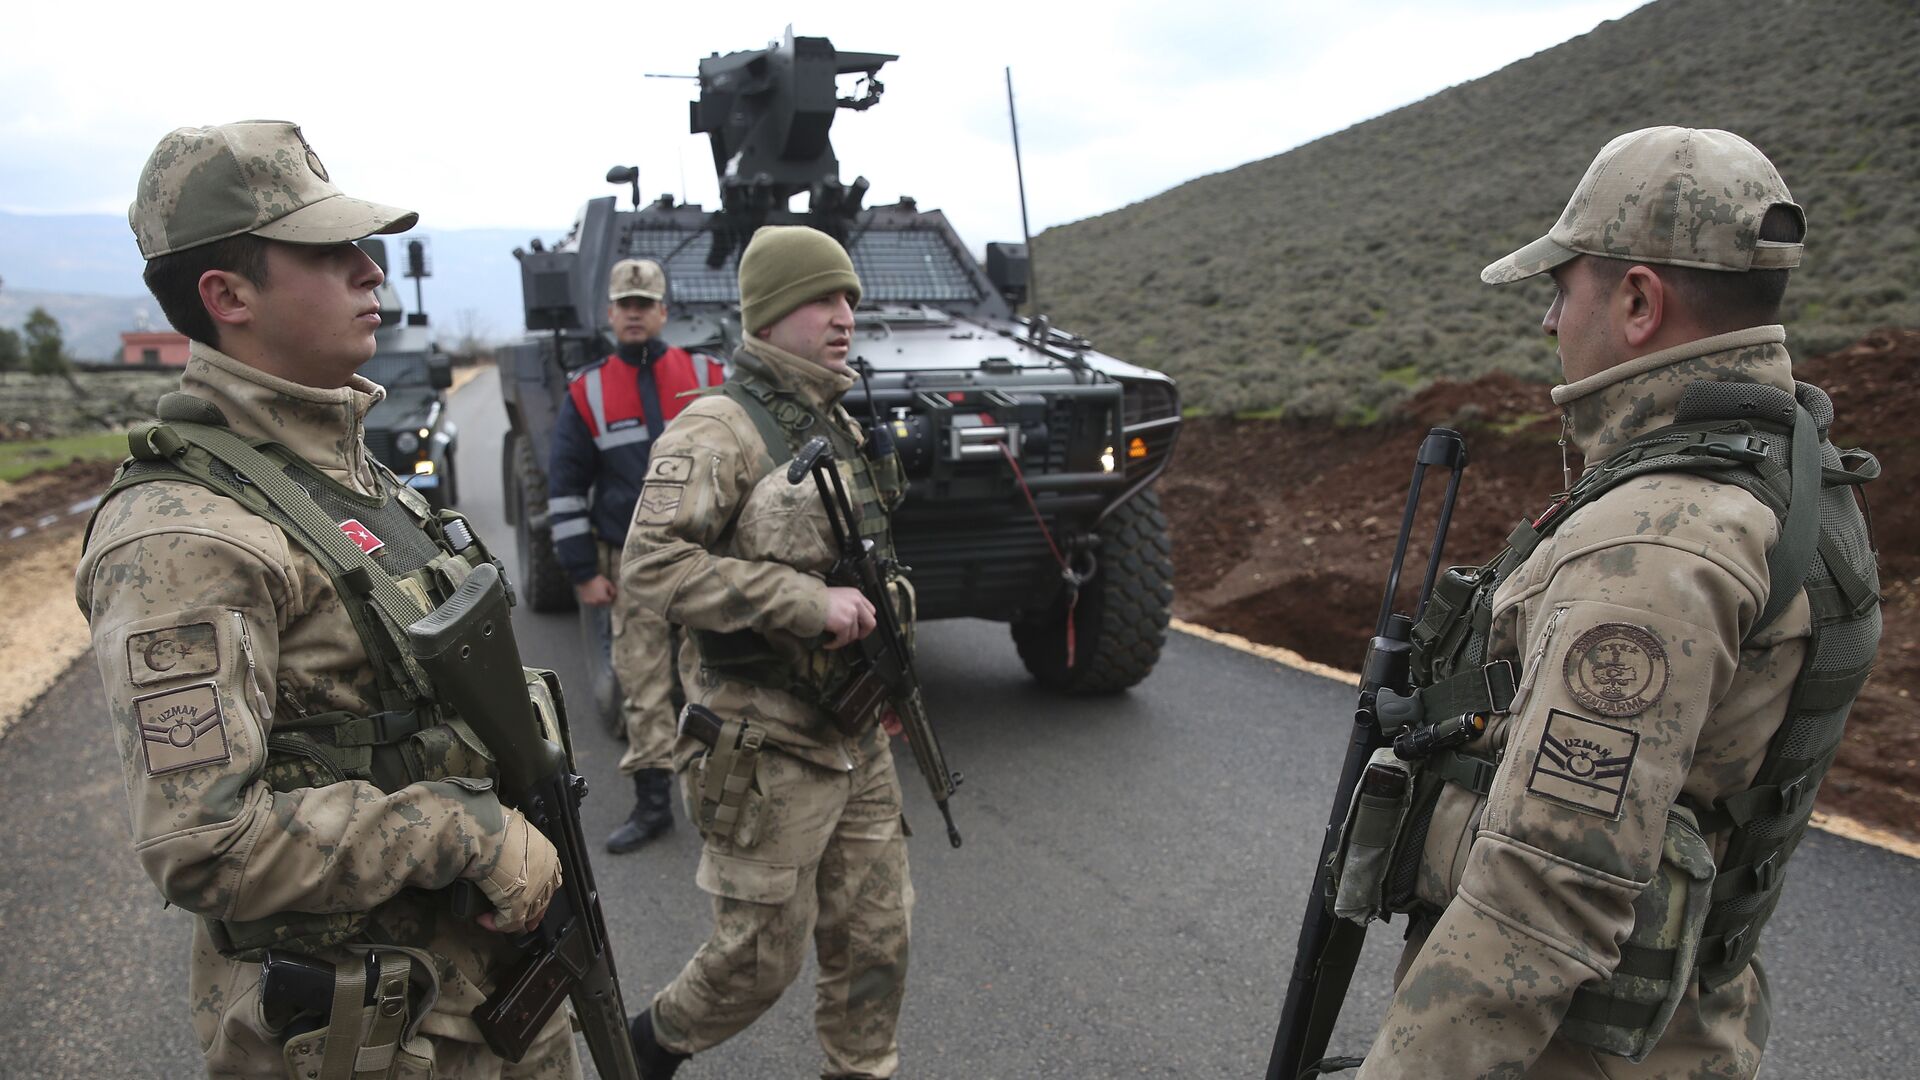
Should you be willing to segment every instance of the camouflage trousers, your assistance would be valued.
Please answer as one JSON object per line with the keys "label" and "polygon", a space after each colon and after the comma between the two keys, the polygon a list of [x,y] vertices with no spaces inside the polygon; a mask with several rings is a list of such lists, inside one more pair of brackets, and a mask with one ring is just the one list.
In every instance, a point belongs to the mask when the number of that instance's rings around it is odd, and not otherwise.
{"label": "camouflage trousers", "polygon": [[[620,774],[630,776],[642,769],[670,769],[681,695],[674,660],[680,635],[666,620],[643,604],[627,590],[621,590],[611,607],[612,639],[612,666],[622,692],[622,708],[627,746],[619,765]],[[601,572],[618,583],[620,549],[601,542],[599,546]]]}
{"label": "camouflage trousers", "polygon": [[[266,1030],[260,1014],[259,965],[230,960],[215,951],[203,927],[197,927],[190,975],[192,1020],[210,1079],[221,1080],[289,1080],[281,1040]],[[554,1022],[518,1064],[504,1061],[480,1043],[422,1031],[401,1047],[390,1075],[396,1080],[581,1080],[582,1074],[570,1024]],[[422,1028],[471,1027],[471,1021],[434,1012],[422,1021]]]}
{"label": "camouflage trousers", "polygon": [[[715,927],[708,941],[652,1004],[657,1038],[669,1050],[692,1054],[718,1044],[747,1027],[777,1000],[803,967],[809,938],[817,951],[815,1028],[827,1060],[825,1076],[890,1078],[898,1065],[896,1030],[905,985],[914,894],[909,875],[898,782],[884,734],[875,732],[862,744],[852,771],[837,772],[772,751],[760,756],[757,787],[766,800],[750,844],[708,835],[697,874],[698,885],[713,896]],[[697,805],[696,777],[704,761],[696,761],[685,776],[690,806]]]}

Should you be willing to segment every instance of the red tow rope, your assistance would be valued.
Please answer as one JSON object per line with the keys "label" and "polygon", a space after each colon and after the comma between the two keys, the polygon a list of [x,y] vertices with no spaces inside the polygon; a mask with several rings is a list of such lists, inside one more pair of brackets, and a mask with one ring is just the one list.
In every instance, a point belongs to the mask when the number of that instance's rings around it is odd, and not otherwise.
{"label": "red tow rope", "polygon": [[1070,671],[1075,664],[1076,650],[1075,615],[1079,589],[1083,579],[1073,569],[1062,553],[1042,516],[1022,470],[1006,442],[996,443],[1012,470],[1018,485],[1053,556],[1061,569],[1063,578],[1067,582],[1068,598],[1066,625],[1066,665]]}

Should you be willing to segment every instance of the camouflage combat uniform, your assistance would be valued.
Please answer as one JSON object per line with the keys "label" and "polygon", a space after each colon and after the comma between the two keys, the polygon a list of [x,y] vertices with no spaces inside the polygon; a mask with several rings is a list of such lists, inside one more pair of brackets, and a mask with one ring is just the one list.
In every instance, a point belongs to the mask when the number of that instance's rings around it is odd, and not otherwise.
{"label": "camouflage combat uniform", "polygon": [[[702,664],[699,648],[682,649],[682,678],[691,701],[764,730],[767,744],[748,811],[753,824],[736,838],[707,834],[696,881],[714,897],[715,931],[679,976],[653,1001],[653,1023],[661,1045],[679,1054],[703,1051],[743,1029],[776,1001],[802,967],[810,937],[818,947],[816,1026],[833,1076],[888,1077],[898,1065],[896,1026],[905,985],[913,889],[909,878],[900,791],[885,732],[876,726],[855,739],[840,735],[822,710],[789,692],[732,678]],[[620,587],[691,631],[756,631],[796,670],[832,660],[822,647],[828,604],[824,575],[836,554],[822,502],[813,483],[790,484],[782,467],[761,477],[768,451],[752,419],[737,402],[715,394],[698,400],[670,425],[656,446],[625,554]],[[735,358],[734,380],[790,394],[860,443],[861,431],[837,404],[854,379],[751,338]],[[675,749],[691,803],[698,799],[702,746],[683,736]],[[851,492],[865,460],[841,461]]]}
{"label": "camouflage combat uniform", "polygon": [[[1436,916],[1415,919],[1390,1010],[1360,1072],[1363,1077],[1748,1078],[1757,1073],[1770,1022],[1767,979],[1757,958],[1699,978],[1710,942],[1683,930],[1686,895],[1721,897],[1716,870],[1739,896],[1741,867],[1729,867],[1726,826],[1693,827],[1754,787],[1775,736],[1800,706],[1796,688],[1817,633],[1807,589],[1775,599],[1768,554],[1781,545],[1782,517],[1747,489],[1710,474],[1654,468],[1608,489],[1570,512],[1494,590],[1487,660],[1512,662],[1521,674],[1509,711],[1498,714],[1471,754],[1493,762],[1490,786],[1443,785],[1419,859],[1417,896]],[[1586,255],[1725,272],[1797,266],[1800,243],[1758,239],[1762,216],[1778,206],[1799,215],[1776,171],[1752,145],[1726,132],[1657,127],[1618,137],[1599,154],[1552,233],[1482,271],[1489,284],[1520,280]],[[1553,391],[1591,474],[1635,438],[1675,423],[1687,388],[1755,386],[1796,394],[1783,327],[1768,324],[1717,334],[1621,361]],[[1686,955],[1698,939],[1701,961],[1666,983],[1676,1004],[1663,1029],[1626,1011],[1587,1013],[1580,999],[1611,980],[1649,977],[1634,957]],[[1638,1033],[1632,1050],[1576,1036],[1598,1023]],[[1595,354],[1561,336],[1562,358]]]}
{"label": "camouflage combat uniform", "polygon": [[[1681,796],[1704,806],[1748,787],[1785,712],[1810,629],[1805,597],[1743,647],[1747,630],[1768,600],[1766,554],[1779,534],[1774,512],[1743,490],[1676,472],[1621,486],[1572,515],[1496,593],[1490,658],[1520,664],[1523,677],[1510,714],[1495,719],[1482,748],[1501,762],[1485,798],[1448,784],[1435,811],[1421,870],[1420,896],[1446,913],[1409,944],[1395,998],[1361,1076],[1748,1077],[1756,1071],[1769,1024],[1764,979],[1759,962],[1704,999],[1695,984],[1651,1056],[1637,1066],[1554,1037],[1575,987],[1612,975],[1634,921],[1634,900],[1657,875],[1669,810]],[[1572,419],[1572,439],[1590,462],[1634,437],[1669,423],[1685,385],[1717,377],[1793,389],[1783,330],[1775,325],[1708,338],[1555,390]],[[1633,696],[1611,701],[1590,688],[1592,666],[1614,639],[1638,644]],[[1594,788],[1574,784],[1541,757],[1543,744],[1622,763],[1623,774]]]}
{"label": "camouflage combat uniform", "polygon": [[[206,920],[247,921],[293,912],[371,912],[370,932],[428,963],[438,994],[402,1055],[398,1076],[427,1077],[431,1060],[443,1076],[559,1078],[579,1076],[565,1010],[558,1011],[520,1066],[508,1066],[486,1049],[470,1016],[514,951],[507,937],[453,916],[436,889],[493,873],[521,817],[500,805],[485,779],[487,763],[474,758],[438,763],[457,778],[410,784],[388,794],[366,781],[277,791],[264,776],[269,740],[284,721],[339,710],[368,717],[382,708],[369,657],[327,572],[274,524],[194,482],[155,479],[118,491],[101,506],[76,577],[77,598],[89,621],[123,769],[137,854],[167,901],[197,916],[190,989],[193,1026],[213,1077],[285,1077],[279,1039],[262,1029],[258,964],[227,958],[216,948]],[[362,378],[334,391],[291,384],[196,343],[181,390],[216,406],[237,435],[275,440],[354,493],[370,496],[388,490],[392,478],[375,467],[361,437],[365,413],[385,392]],[[321,958],[343,964],[350,954],[328,949]]]}

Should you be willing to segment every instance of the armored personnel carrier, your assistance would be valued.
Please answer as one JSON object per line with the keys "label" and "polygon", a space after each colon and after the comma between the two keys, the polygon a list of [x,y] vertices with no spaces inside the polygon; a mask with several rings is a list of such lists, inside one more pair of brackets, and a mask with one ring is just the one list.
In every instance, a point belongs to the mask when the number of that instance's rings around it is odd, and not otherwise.
{"label": "armored personnel carrier", "polygon": [[[941,214],[905,198],[891,205],[865,207],[866,178],[843,184],[828,133],[839,111],[869,109],[884,92],[877,73],[894,55],[838,51],[827,39],[791,36],[780,43],[700,60],[690,130],[709,137],[721,192],[718,210],[678,204],[668,195],[641,206],[635,170],[614,168],[608,182],[633,185],[630,210],[612,195],[588,201],[564,240],[519,251],[528,337],[500,353],[501,383],[512,431],[502,452],[507,508],[519,532],[521,589],[537,611],[564,610],[574,598],[548,541],[544,469],[555,411],[565,403],[567,374],[613,350],[604,315],[608,272],[620,258],[650,258],[667,270],[671,319],[661,335],[671,343],[726,358],[739,340],[736,262],[750,235],[763,224],[807,224],[832,234],[847,247],[864,286],[850,361],[865,378],[844,401],[851,414],[886,424],[901,453],[912,487],[894,522],[898,551],[917,589],[920,619],[975,617],[1007,622],[1024,664],[1044,685],[1075,692],[1119,691],[1147,677],[1161,653],[1169,618],[1172,573],[1166,523],[1151,485],[1169,463],[1181,425],[1178,391],[1169,377],[1100,353],[1086,340],[1015,312],[1027,295],[1027,251],[1021,244],[988,244],[983,267]],[[807,210],[788,209],[803,194]]]}
{"label": "armored personnel carrier", "polygon": [[[358,372],[386,389],[386,397],[371,409],[364,423],[365,440],[370,452],[410,486],[421,492],[436,509],[454,506],[458,497],[454,466],[457,429],[446,410],[446,393],[452,384],[451,358],[436,347],[425,311],[406,311],[388,268],[386,241],[375,236],[358,242],[388,277],[376,291],[382,322],[375,334],[376,353]],[[423,241],[409,240],[407,277],[425,277]]]}

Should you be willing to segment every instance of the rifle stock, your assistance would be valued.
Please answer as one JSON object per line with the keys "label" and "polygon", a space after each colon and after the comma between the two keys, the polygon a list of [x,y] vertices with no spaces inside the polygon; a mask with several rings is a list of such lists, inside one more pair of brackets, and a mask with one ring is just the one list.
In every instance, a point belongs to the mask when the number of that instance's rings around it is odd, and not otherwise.
{"label": "rifle stock", "polygon": [[1330,895],[1331,865],[1350,803],[1371,753],[1388,743],[1376,714],[1377,694],[1384,688],[1406,693],[1411,676],[1411,629],[1419,617],[1392,613],[1401,572],[1418,508],[1425,471],[1431,464],[1448,468],[1450,477],[1430,550],[1419,602],[1423,605],[1432,588],[1466,460],[1464,441],[1457,432],[1436,427],[1427,434],[1419,449],[1391,564],[1381,611],[1361,669],[1361,682],[1346,751],[1307,902],[1292,968],[1266,1074],[1267,1080],[1290,1080],[1359,1065],[1359,1058],[1322,1059],[1336,1022],[1364,941],[1365,927],[1333,915]]}
{"label": "rifle stock", "polygon": [[[566,751],[547,737],[528,692],[511,623],[509,601],[497,568],[484,564],[474,571],[447,602],[406,630],[412,649],[441,697],[470,726],[497,760],[501,802],[518,810],[557,848],[563,881],[538,927],[514,938],[525,958],[473,1017],[491,1049],[507,1060],[520,1061],[560,1003],[571,998],[598,1072],[609,1080],[638,1080],[617,974],[577,812],[586,790],[584,779],[573,773]],[[491,907],[469,882],[467,895],[456,897],[456,909],[474,915]]]}

